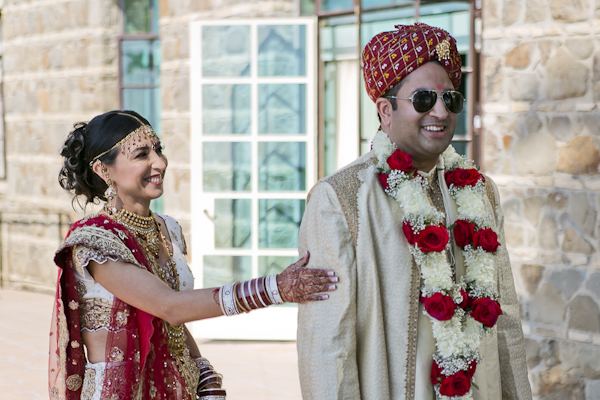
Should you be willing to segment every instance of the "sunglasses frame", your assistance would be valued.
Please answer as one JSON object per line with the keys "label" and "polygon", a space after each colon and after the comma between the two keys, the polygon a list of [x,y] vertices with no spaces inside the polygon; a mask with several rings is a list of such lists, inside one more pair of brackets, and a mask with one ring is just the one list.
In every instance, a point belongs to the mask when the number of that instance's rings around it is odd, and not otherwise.
{"label": "sunglasses frame", "polygon": [[[420,113],[428,113],[434,108],[437,101],[440,97],[442,100],[442,102],[448,111],[449,112],[455,115],[460,114],[464,109],[464,104],[466,100],[463,95],[459,91],[453,90],[433,90],[421,89],[414,92],[411,97],[388,96],[384,96],[385,98],[389,98],[411,100],[411,102],[416,111]],[[435,93],[437,97],[431,108],[427,110],[423,111],[418,111],[415,107],[414,96],[422,92]],[[444,100],[443,95],[448,93],[458,93],[462,98],[462,107],[460,111],[456,113],[450,110],[448,106]]]}

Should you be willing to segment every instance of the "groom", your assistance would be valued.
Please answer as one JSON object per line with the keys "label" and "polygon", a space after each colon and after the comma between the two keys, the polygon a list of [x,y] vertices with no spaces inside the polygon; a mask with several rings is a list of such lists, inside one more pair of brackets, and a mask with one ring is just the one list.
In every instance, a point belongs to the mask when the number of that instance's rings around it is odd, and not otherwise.
{"label": "groom", "polygon": [[369,97],[375,102],[382,125],[373,142],[373,150],[331,176],[324,178],[311,190],[300,230],[299,247],[301,254],[310,249],[312,263],[334,269],[341,282],[329,301],[299,305],[298,338],[299,369],[303,398],[315,400],[346,399],[387,399],[428,400],[452,398],[483,400],[528,400],[532,396],[528,380],[518,303],[504,238],[503,217],[497,189],[490,179],[479,174],[470,161],[457,155],[450,146],[464,101],[458,90],[461,79],[461,61],[454,38],[444,31],[421,23],[378,34],[372,38],[362,53],[364,80]]}

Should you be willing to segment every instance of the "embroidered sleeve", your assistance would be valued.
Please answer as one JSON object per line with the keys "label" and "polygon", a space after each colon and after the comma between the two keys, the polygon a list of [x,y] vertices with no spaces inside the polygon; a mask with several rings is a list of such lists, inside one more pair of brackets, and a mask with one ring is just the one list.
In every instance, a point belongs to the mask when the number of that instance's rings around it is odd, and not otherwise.
{"label": "embroidered sleeve", "polygon": [[176,224],[179,229],[180,240],[181,244],[181,250],[184,255],[187,255],[187,246],[185,238],[182,227],[181,227],[177,221],[175,221]]}
{"label": "embroidered sleeve", "polygon": [[528,400],[532,398],[531,390],[528,378],[524,340],[521,323],[519,303],[516,293],[509,257],[507,251],[503,225],[504,221],[503,212],[501,208],[497,189],[492,181],[486,177],[486,189],[489,187],[494,197],[492,204],[494,211],[499,240],[501,244],[498,250],[497,259],[498,285],[499,299],[503,313],[499,318],[497,326],[498,349],[500,365],[502,392],[502,398],[510,400]]}
{"label": "embroidered sleeve", "polygon": [[[73,256],[73,260],[76,270],[81,276],[85,276],[84,268],[86,268],[90,261],[94,261],[100,264],[104,264],[109,258],[104,254],[100,250],[91,248],[84,245],[75,245],[72,252]],[[117,261],[117,259],[113,259],[112,261]]]}
{"label": "embroidered sleeve", "polygon": [[122,261],[136,265],[140,268],[145,269],[143,265],[139,264],[133,255],[132,250],[127,247],[123,241],[126,236],[124,232],[118,231],[116,234],[100,226],[92,225],[88,225],[80,227],[73,231],[58,250],[57,253],[61,253],[63,249],[70,247],[74,248],[73,256],[77,270],[83,275],[83,268],[88,265],[91,259],[103,263],[108,259],[115,261]]}

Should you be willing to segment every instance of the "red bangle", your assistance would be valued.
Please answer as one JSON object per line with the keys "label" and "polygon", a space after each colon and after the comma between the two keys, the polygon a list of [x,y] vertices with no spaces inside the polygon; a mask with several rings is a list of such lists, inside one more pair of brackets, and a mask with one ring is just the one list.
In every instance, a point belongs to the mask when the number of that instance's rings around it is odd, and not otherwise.
{"label": "red bangle", "polygon": [[272,303],[269,297],[266,293],[265,288],[265,281],[266,277],[260,277],[262,278],[258,278],[258,286],[259,292],[258,294],[267,306],[272,305]]}
{"label": "red bangle", "polygon": [[253,299],[251,288],[251,281],[246,281],[244,282],[243,283],[243,290],[245,298],[246,303],[250,306],[251,309],[256,309],[259,307],[255,303]]}

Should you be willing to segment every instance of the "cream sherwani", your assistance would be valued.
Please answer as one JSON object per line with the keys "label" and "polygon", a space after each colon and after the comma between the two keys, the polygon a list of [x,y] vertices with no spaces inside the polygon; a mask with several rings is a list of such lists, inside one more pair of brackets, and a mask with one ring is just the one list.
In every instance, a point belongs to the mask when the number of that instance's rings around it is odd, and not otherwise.
{"label": "cream sherwani", "polygon": [[[299,306],[298,337],[299,368],[303,398],[307,400],[361,399],[366,400],[432,400],[434,395],[429,378],[434,344],[429,320],[419,312],[420,275],[401,229],[402,212],[396,201],[384,193],[374,168],[374,157],[372,151],[334,174],[320,181],[310,192],[299,236],[299,252],[311,251],[310,264],[333,269],[340,278],[337,291],[331,293],[328,301],[305,304]],[[475,400],[531,400],[531,392],[528,380],[518,304],[504,238],[502,213],[496,188],[488,177],[486,206],[491,214],[501,243],[497,260],[497,281],[503,315],[498,319],[496,334],[485,339],[480,349],[484,359],[477,369],[475,377],[479,390],[473,388]],[[444,203],[438,180],[433,178],[429,195],[434,205],[442,211],[456,205]]]}

